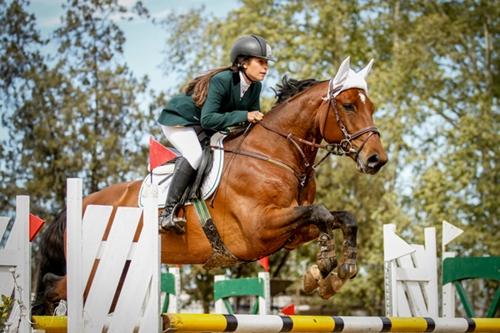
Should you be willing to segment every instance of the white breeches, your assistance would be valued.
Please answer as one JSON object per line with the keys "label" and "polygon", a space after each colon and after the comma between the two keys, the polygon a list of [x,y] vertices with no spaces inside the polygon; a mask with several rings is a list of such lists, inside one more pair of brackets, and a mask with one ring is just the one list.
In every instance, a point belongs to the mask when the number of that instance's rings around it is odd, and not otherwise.
{"label": "white breeches", "polygon": [[191,127],[182,127],[160,125],[165,136],[170,143],[186,158],[193,169],[197,170],[201,162],[202,152],[201,146],[196,134],[195,130]]}

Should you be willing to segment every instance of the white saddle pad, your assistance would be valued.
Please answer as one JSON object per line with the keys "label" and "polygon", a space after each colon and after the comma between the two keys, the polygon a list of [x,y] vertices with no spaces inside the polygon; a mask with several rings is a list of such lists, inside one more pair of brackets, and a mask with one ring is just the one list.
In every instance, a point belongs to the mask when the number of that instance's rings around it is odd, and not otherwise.
{"label": "white saddle pad", "polygon": [[[174,170],[174,163],[170,163],[156,168],[153,170],[153,174],[148,174],[145,178],[141,186],[138,199],[138,203],[139,207],[144,207],[144,184],[152,182],[158,186],[158,207],[163,208],[165,204],[167,196]],[[223,149],[212,149],[213,151],[212,167],[207,177],[203,181],[201,188],[202,198],[206,199],[210,197],[219,185],[222,174],[224,155]],[[211,137],[210,144],[212,146],[223,148],[223,141],[226,135],[218,132]]]}

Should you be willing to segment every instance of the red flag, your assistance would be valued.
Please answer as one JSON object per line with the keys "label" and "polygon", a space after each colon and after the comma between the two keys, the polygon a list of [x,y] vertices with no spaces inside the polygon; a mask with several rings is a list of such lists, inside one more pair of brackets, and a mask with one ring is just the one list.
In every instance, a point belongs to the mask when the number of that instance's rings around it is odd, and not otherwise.
{"label": "red flag", "polygon": [[279,311],[285,315],[295,315],[295,306],[293,303],[284,307]]}
{"label": "red flag", "polygon": [[31,213],[30,212],[29,220],[30,226],[29,230],[30,240],[31,242],[37,234],[38,233],[45,222],[44,220],[43,220],[39,217]]}
{"label": "red flag", "polygon": [[269,257],[267,256],[265,257],[264,257],[258,260],[259,264],[263,267],[266,272],[269,272]]}
{"label": "red flag", "polygon": [[152,170],[158,166],[164,164],[164,163],[173,159],[177,156],[174,152],[167,148],[157,141],[154,138],[150,137],[149,145],[150,145],[149,149],[150,159],[150,170]]}

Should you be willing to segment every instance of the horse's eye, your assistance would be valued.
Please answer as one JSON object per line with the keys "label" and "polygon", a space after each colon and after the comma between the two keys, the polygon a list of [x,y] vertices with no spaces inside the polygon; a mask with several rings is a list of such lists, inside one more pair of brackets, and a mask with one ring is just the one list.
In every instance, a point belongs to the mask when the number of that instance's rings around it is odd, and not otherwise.
{"label": "horse's eye", "polygon": [[352,104],[343,104],[343,107],[346,111],[353,112],[355,111],[354,105]]}

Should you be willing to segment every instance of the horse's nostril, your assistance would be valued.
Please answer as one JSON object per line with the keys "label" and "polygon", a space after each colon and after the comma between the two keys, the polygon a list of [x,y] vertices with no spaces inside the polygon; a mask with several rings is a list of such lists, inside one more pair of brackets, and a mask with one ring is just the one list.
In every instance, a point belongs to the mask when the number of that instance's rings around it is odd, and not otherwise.
{"label": "horse's nostril", "polygon": [[374,154],[370,156],[367,161],[367,165],[371,168],[373,168],[377,166],[379,164],[380,160],[380,159],[378,154]]}

